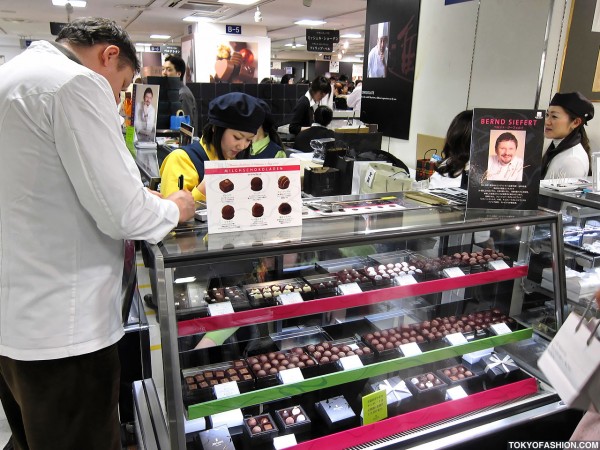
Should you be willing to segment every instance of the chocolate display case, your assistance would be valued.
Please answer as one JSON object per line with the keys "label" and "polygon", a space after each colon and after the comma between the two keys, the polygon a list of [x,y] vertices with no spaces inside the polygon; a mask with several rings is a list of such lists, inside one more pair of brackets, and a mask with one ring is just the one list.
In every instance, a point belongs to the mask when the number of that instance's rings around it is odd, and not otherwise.
{"label": "chocolate display case", "polygon": [[[348,448],[377,440],[397,446],[406,438],[422,443],[436,439],[440,433],[448,434],[468,416],[490,425],[518,412],[535,416],[541,408],[558,409],[558,396],[544,383],[535,365],[536,356],[548,343],[524,318],[527,311],[523,283],[529,276],[532,245],[541,228],[552,230],[544,235],[551,259],[558,265],[564,264],[558,237],[562,235],[561,216],[548,211],[465,211],[463,207],[452,205],[430,207],[397,194],[398,209],[381,213],[323,217],[307,212],[300,234],[284,239],[279,230],[261,230],[261,242],[240,238],[208,235],[203,223],[187,224],[156,246],[144,245],[143,254],[151,275],[153,294],[158,301],[163,358],[166,419],[171,449],[196,448],[197,434],[213,422],[207,418],[222,415],[232,418],[231,435],[236,448],[247,446],[252,434],[233,424],[235,416],[245,421],[268,414],[279,424],[278,411],[300,407],[312,426],[302,431],[296,448]],[[259,288],[278,286],[280,302],[250,302],[250,309],[236,311],[230,304],[208,315],[178,312],[175,303],[184,304],[177,294],[189,291],[180,287],[192,282],[205,286],[220,276],[220,286],[237,287],[236,291],[254,296]],[[245,360],[254,377],[254,386],[192,403],[183,397],[190,369],[235,362]],[[385,385],[386,379],[409,386],[411,401],[389,398],[389,418],[370,424],[361,424],[362,398],[377,385]],[[470,369],[478,350],[495,349],[519,367],[518,376],[487,381],[484,376],[495,360]],[[306,354],[317,364],[314,352],[324,341],[341,353],[347,345],[353,354],[333,370],[312,371],[301,358]],[[445,370],[466,368],[478,378],[460,382],[445,377]],[[446,400],[446,390],[453,384],[464,388],[467,397]],[[342,408],[352,420],[337,422],[335,405],[340,396],[348,404]],[[408,382],[431,376],[435,385],[412,389]],[[208,336],[224,344],[208,349],[194,348]],[[555,299],[563,298],[564,281],[559,274],[554,283]],[[275,427],[265,440],[252,440],[258,447],[271,445]],[[368,275],[382,270],[389,276],[383,284]],[[272,362],[280,355],[287,364],[281,369]],[[282,345],[281,336],[293,336],[288,345]],[[350,345],[360,348],[364,355],[357,355]],[[277,427],[279,436],[290,431]]]}

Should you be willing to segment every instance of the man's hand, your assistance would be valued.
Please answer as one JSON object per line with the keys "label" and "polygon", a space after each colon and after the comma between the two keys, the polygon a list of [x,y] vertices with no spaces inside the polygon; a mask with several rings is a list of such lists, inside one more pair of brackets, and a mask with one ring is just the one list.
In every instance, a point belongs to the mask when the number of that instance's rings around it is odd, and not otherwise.
{"label": "man's hand", "polygon": [[194,217],[195,209],[195,204],[194,199],[191,193],[185,190],[179,190],[167,197],[167,200],[173,201],[177,206],[179,210],[179,222],[186,222]]}

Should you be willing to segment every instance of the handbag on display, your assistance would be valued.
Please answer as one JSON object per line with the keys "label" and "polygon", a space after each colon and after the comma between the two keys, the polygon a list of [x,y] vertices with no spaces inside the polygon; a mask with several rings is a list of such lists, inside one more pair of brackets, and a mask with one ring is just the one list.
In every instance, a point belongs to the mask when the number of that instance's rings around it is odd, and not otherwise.
{"label": "handbag on display", "polygon": [[430,152],[434,152],[433,155],[437,155],[437,149],[428,149],[424,154],[424,158],[416,160],[416,180],[419,181],[429,179],[435,171],[437,164],[437,159],[440,159],[439,155],[437,158],[433,157],[428,158],[427,156]]}
{"label": "handbag on display", "polygon": [[558,331],[537,363],[551,385],[557,392],[561,399],[568,407],[586,411],[592,403],[598,411],[600,409],[600,339],[597,333],[600,325],[600,320],[592,318],[588,321],[585,317],[594,299],[592,299],[582,317],[572,311]]}
{"label": "handbag on display", "polygon": [[172,115],[170,118],[170,129],[173,130],[179,130],[181,126],[181,122],[182,123],[190,124],[191,120],[189,115],[184,115],[184,111],[182,110],[178,110],[176,114],[177,115]]}

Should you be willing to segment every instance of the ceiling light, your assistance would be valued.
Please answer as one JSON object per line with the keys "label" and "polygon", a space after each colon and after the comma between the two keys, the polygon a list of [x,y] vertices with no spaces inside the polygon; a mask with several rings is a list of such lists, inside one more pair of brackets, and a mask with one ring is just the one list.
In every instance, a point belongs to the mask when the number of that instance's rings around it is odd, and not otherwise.
{"label": "ceiling light", "polygon": [[296,43],[295,37],[292,43],[285,44],[284,46],[289,47],[295,48],[304,46],[304,44],[300,44]]}
{"label": "ceiling light", "polygon": [[263,19],[262,14],[259,8],[259,6],[257,6],[256,9],[256,11],[254,15],[254,21],[257,22],[262,22]]}
{"label": "ceiling light", "polygon": [[343,55],[340,51],[338,54],[338,59],[342,59],[343,57]]}
{"label": "ceiling light", "polygon": [[349,39],[356,38],[354,39],[362,38],[362,35],[359,33],[348,33],[340,36],[340,38],[345,38]]}
{"label": "ceiling light", "polygon": [[183,21],[190,22],[206,23],[210,23],[213,22],[213,19],[208,17],[198,16],[190,15],[192,16],[187,16],[182,19]]}
{"label": "ceiling light", "polygon": [[258,2],[258,0],[218,0],[220,4],[221,3],[231,4],[246,5],[250,5],[254,4]]}
{"label": "ceiling light", "polygon": [[86,7],[87,2],[85,1],[81,1],[75,0],[71,1],[67,0],[52,0],[52,4],[55,6],[64,6],[68,3],[73,7],[78,7],[82,8]]}
{"label": "ceiling light", "polygon": [[149,38],[154,39],[161,39],[165,40],[170,38],[172,36],[168,35],[153,34],[149,36],[151,37]]}
{"label": "ceiling light", "polygon": [[294,22],[294,24],[302,26],[314,26],[323,25],[327,23],[326,21],[320,20],[303,19],[303,20],[298,21]]}
{"label": "ceiling light", "polygon": [[350,46],[349,45],[348,41],[345,41],[343,45],[343,48],[346,49]]}

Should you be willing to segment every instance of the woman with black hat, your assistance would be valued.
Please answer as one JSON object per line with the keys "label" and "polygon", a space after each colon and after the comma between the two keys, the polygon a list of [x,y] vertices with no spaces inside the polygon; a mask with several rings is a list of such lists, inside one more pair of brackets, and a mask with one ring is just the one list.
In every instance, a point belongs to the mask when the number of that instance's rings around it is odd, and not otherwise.
{"label": "woman with black hat", "polygon": [[209,104],[208,124],[204,127],[200,142],[196,141],[189,145],[173,151],[164,160],[160,168],[161,184],[161,193],[165,197],[180,189],[179,184],[179,179],[182,174],[184,179],[183,189],[190,191],[196,201],[205,201],[204,162],[211,160],[228,160],[248,158],[252,141],[258,129],[263,123],[265,119],[265,112],[261,101],[244,93],[235,92],[223,95],[212,100]]}
{"label": "woman with black hat", "polygon": [[591,102],[578,92],[555,94],[551,101],[546,114],[544,132],[545,137],[553,140],[542,158],[542,179],[565,178],[576,178],[589,176],[590,166],[590,150],[589,141],[584,126],[594,115],[594,108]]}

